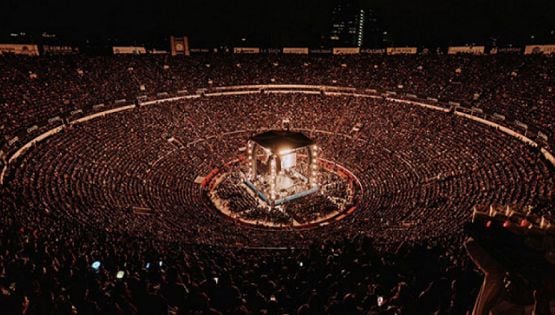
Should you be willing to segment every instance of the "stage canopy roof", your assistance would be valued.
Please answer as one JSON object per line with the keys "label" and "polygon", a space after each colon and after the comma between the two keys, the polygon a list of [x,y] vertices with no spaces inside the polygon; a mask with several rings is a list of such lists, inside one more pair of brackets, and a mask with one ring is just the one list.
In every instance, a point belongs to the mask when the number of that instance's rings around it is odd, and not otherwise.
{"label": "stage canopy roof", "polygon": [[272,130],[252,136],[250,140],[265,148],[269,150],[273,153],[278,154],[282,151],[287,150],[292,150],[308,146],[314,144],[314,141],[309,138],[301,132],[295,132],[284,130]]}

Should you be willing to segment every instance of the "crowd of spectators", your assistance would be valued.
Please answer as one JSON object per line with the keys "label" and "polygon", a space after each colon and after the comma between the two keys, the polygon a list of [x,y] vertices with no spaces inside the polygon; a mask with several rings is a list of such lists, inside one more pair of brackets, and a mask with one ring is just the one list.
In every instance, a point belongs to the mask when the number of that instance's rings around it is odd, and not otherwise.
{"label": "crowd of spectators", "polygon": [[131,56],[43,56],[39,57],[5,56],[0,57],[0,104],[3,114],[0,123],[0,133],[9,139],[1,139],[4,143],[35,125],[39,127],[36,132],[50,119],[56,116],[77,118],[79,109],[86,113],[118,105],[121,100],[133,101],[140,96],[153,97],[191,92],[201,88],[248,84],[319,84],[366,88],[395,92],[400,95],[411,94],[424,98],[430,97],[445,101],[459,102],[463,107],[480,109],[485,114],[499,114],[504,123],[513,126],[516,120],[528,125],[527,133],[536,135],[538,130],[548,136],[549,145],[553,146],[554,132],[553,118],[555,58],[538,55],[527,56],[515,55],[474,56],[454,55],[431,55],[387,56],[377,55],[325,56],[205,54],[184,58],[178,58],[165,55]]}
{"label": "crowd of spectators", "polygon": [[369,238],[361,236],[334,242],[324,241],[316,243],[307,249],[273,249],[237,248],[233,250],[221,247],[189,246],[179,243],[158,242],[150,238],[139,238],[82,226],[65,221],[39,218],[31,225],[21,226],[19,220],[29,222],[29,218],[10,206],[10,202],[3,198],[2,205],[13,212],[2,216],[0,265],[3,271],[0,281],[0,313],[5,314],[322,314],[431,314],[435,312],[446,314],[463,314],[470,309],[481,278],[473,269],[469,261],[461,258],[460,248],[424,243],[417,247],[400,245],[395,252],[385,253],[377,251]]}
{"label": "crowd of spectators", "polygon": [[[269,200],[263,201],[243,183],[244,178],[238,166],[225,173],[222,179],[217,181],[216,187],[211,194],[217,207],[220,206],[232,213],[232,217],[239,219],[246,219],[253,223],[278,227],[299,226],[311,224],[329,219],[330,214],[338,215],[347,210],[347,206],[352,206],[353,199],[347,190],[347,185],[342,178],[335,174],[324,170],[319,175],[319,189],[318,193],[298,198],[294,198],[284,203],[272,206]],[[299,188],[291,188],[293,192]]]}
{"label": "crowd of spectators", "polygon": [[[554,171],[538,150],[494,129],[457,116],[380,99],[349,96],[259,93],[248,95],[202,97],[140,107],[67,127],[34,146],[9,169],[1,194],[0,257],[0,314],[243,314],[464,314],[472,309],[481,278],[462,249],[464,223],[468,221],[474,204],[498,204],[531,207],[533,212],[552,219],[555,194]],[[78,109],[93,110],[93,105],[124,98],[217,85],[276,82],[330,84],[398,90],[464,102],[520,120],[547,131],[553,128],[552,58],[504,56],[496,57],[429,56],[393,57],[297,57],[223,56],[182,59],[155,56],[38,58],[0,57],[1,132],[5,140],[40,121]],[[240,155],[250,135],[265,128],[280,128],[283,118],[290,118],[293,129],[305,132],[320,145],[320,157],[340,163],[355,174],[362,184],[357,210],[343,220],[306,230],[257,228],[238,224],[214,210],[206,192],[194,180]],[[153,209],[151,215],[139,215],[130,210],[134,207]],[[498,104],[515,97],[519,102]]]}

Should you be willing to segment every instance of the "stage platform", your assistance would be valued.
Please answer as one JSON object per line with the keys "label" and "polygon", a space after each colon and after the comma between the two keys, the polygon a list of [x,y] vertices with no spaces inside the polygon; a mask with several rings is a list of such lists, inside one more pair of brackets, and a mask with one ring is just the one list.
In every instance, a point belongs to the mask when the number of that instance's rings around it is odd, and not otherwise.
{"label": "stage platform", "polygon": [[[302,191],[285,197],[284,198],[276,199],[274,203],[275,206],[298,199],[316,192],[319,190],[318,185],[307,190]],[[247,179],[242,180],[246,186],[250,189],[264,201],[268,204],[272,204],[270,200],[262,191],[258,190],[254,184]]]}

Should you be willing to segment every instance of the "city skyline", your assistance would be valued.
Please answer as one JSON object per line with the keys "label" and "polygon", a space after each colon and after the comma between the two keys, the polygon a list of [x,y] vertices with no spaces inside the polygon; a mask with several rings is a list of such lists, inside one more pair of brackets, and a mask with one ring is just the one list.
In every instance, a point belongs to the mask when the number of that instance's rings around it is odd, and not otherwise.
{"label": "city skyline", "polygon": [[368,1],[307,0],[302,2],[287,0],[276,2],[260,2],[247,0],[237,4],[221,1],[204,2],[200,1],[169,1],[163,4],[146,1],[136,3],[129,0],[108,1],[102,0],[87,4],[66,0],[37,1],[26,3],[13,0],[8,0],[0,3],[0,38],[4,41],[20,41],[22,36],[26,39],[46,41],[62,41],[68,43],[131,44],[143,44],[155,47],[166,43],[170,35],[188,35],[194,47],[207,47],[249,45],[263,47],[302,46],[316,47],[329,45],[330,27],[338,2],[348,3],[362,10],[366,19],[370,13],[375,20],[374,31],[379,31],[386,41],[374,34],[373,40],[361,39],[360,46],[377,47],[384,45],[407,45],[434,46],[477,43],[486,44],[497,43],[501,45],[552,42],[555,37],[555,2],[547,0],[469,1],[450,1],[428,0],[418,3],[402,0],[388,1],[382,0]]}

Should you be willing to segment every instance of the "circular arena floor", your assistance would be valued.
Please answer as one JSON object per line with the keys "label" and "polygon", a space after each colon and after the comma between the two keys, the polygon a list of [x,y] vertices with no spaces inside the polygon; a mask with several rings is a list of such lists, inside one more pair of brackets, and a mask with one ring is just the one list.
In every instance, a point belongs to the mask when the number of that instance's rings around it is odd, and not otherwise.
{"label": "circular arena floor", "polygon": [[[271,207],[267,199],[260,198],[254,190],[245,183],[245,175],[248,168],[246,159],[227,162],[224,167],[212,170],[208,175],[202,179],[201,185],[205,187],[213,204],[223,215],[227,216],[240,223],[276,229],[305,228],[312,228],[318,225],[322,226],[334,221],[342,220],[355,211],[364,191],[359,180],[348,169],[333,161],[318,159],[319,171],[319,190],[299,198],[293,198],[287,202]],[[299,155],[298,159],[307,158]]]}
{"label": "circular arena floor", "polygon": [[[536,207],[541,212],[547,200],[553,200],[554,183],[552,171],[536,150],[494,129],[453,115],[424,108],[381,100],[348,96],[330,96],[281,93],[206,97],[146,106],[110,115],[74,125],[34,146],[10,168],[10,182],[19,192],[28,210],[96,228],[164,240],[236,246],[279,246],[309,242],[315,238],[341,238],[353,233],[366,233],[377,241],[395,239],[420,239],[425,228],[427,237],[443,237],[447,235],[460,235],[463,223],[470,218],[475,204],[505,204]],[[220,214],[211,203],[205,189],[194,181],[241,154],[238,150],[252,133],[267,128],[280,128],[282,118],[290,118],[294,129],[303,131],[320,144],[323,158],[339,162],[351,171],[360,181],[364,191],[356,211],[346,219],[305,230],[274,230],[242,225]],[[356,124],[362,125],[359,131],[352,130]]]}

